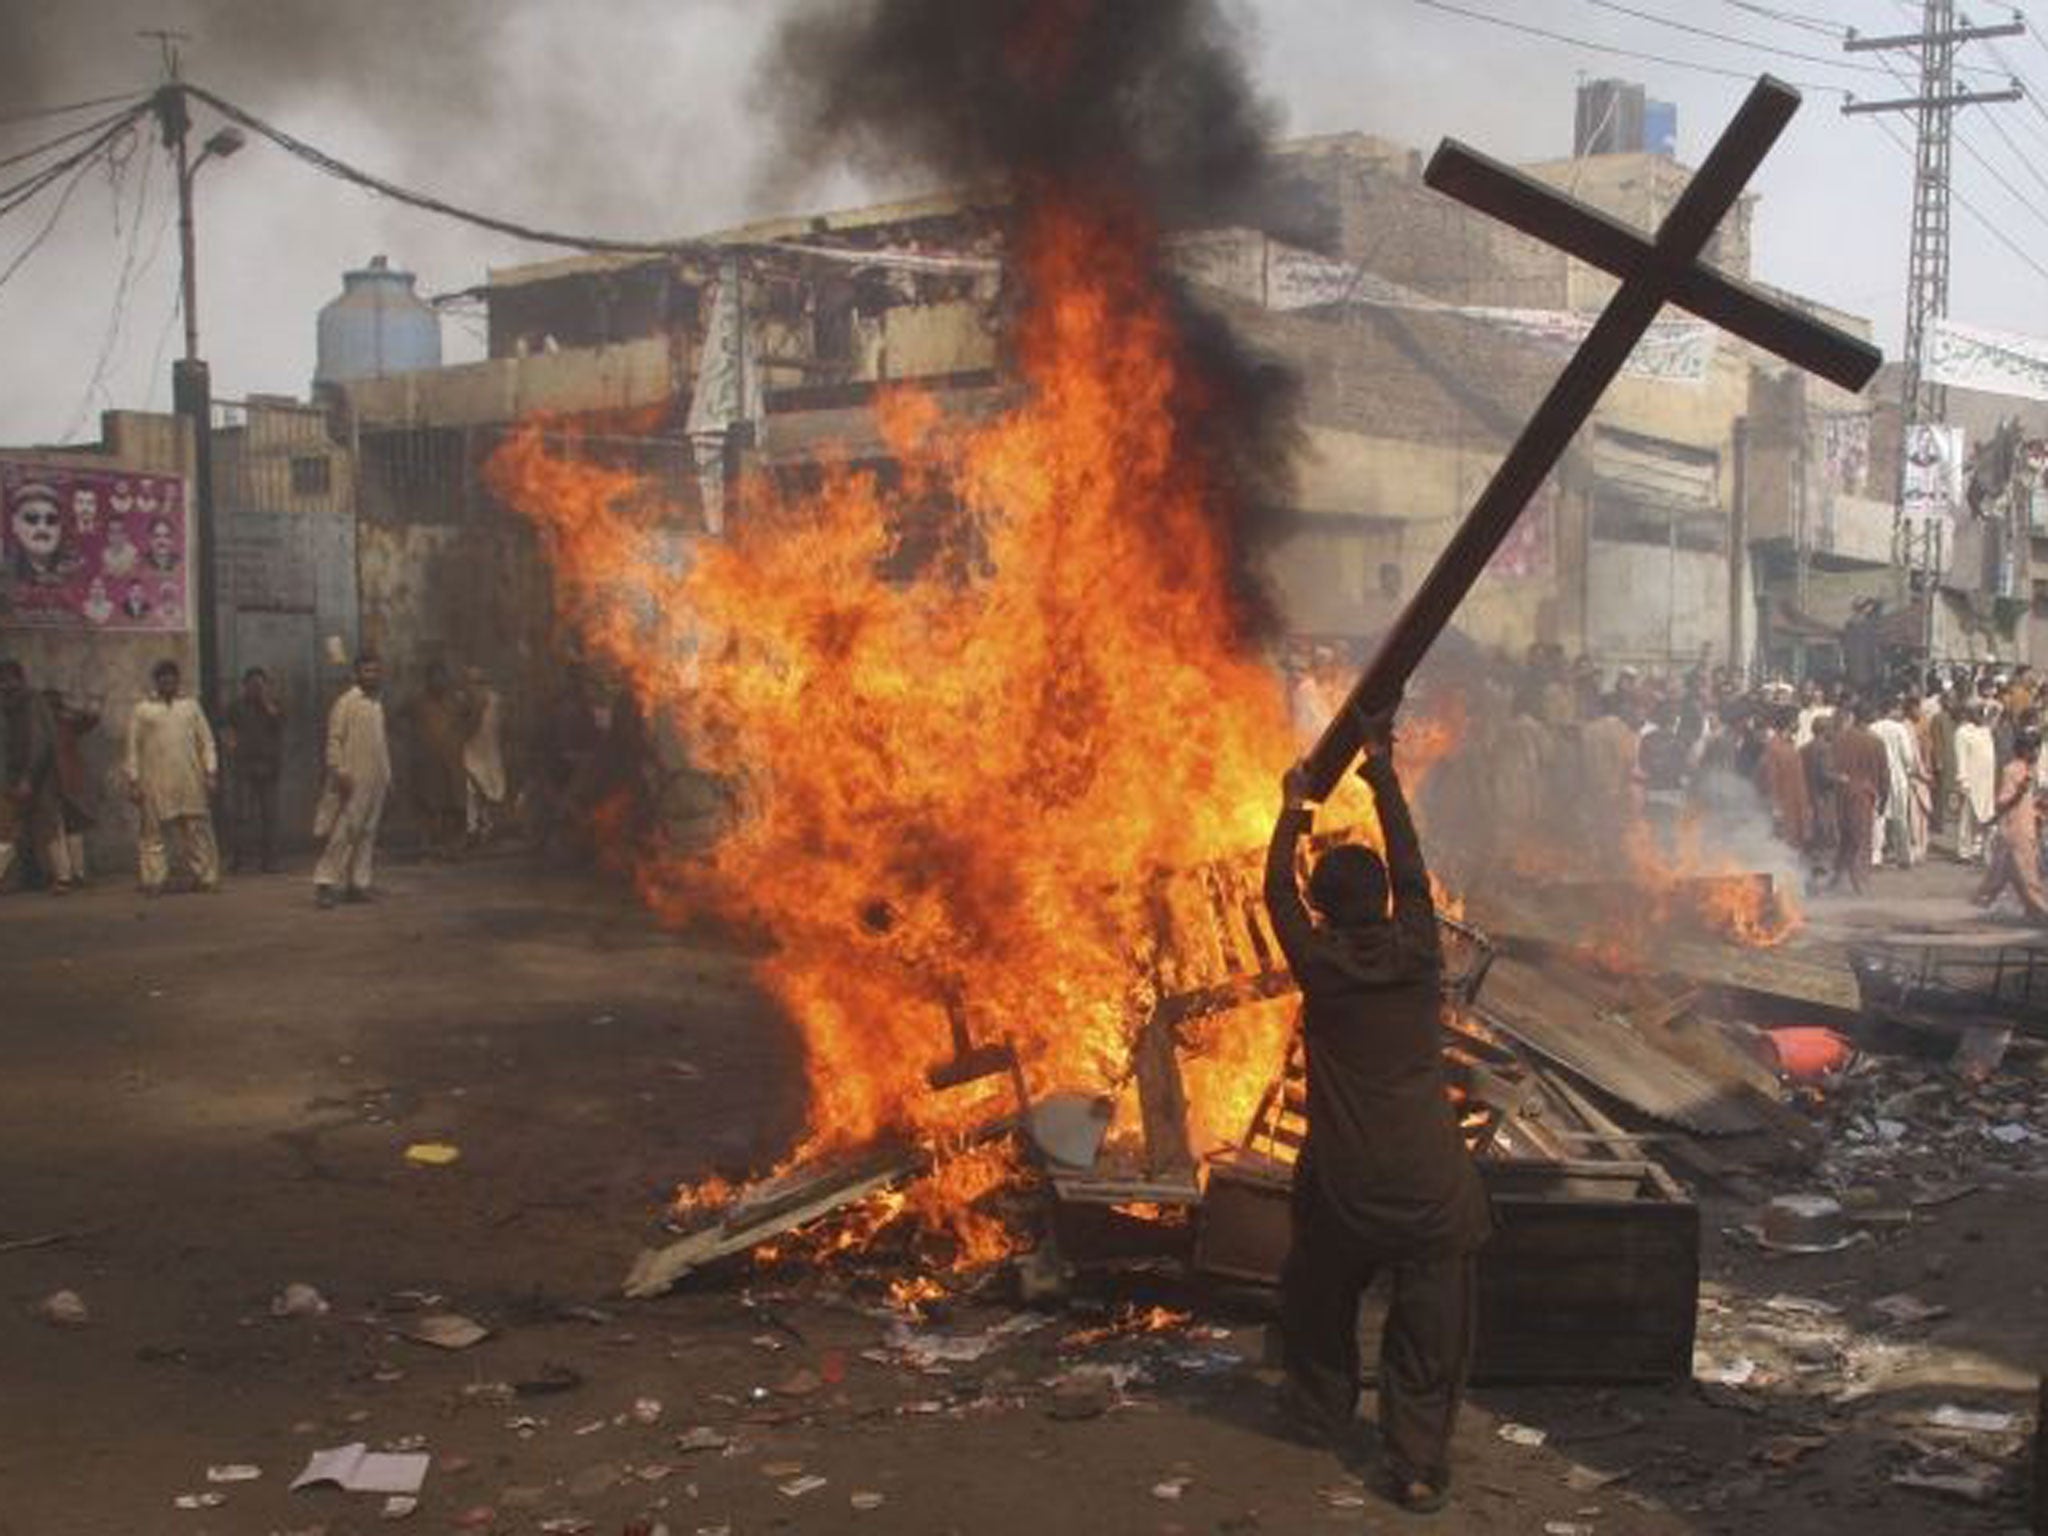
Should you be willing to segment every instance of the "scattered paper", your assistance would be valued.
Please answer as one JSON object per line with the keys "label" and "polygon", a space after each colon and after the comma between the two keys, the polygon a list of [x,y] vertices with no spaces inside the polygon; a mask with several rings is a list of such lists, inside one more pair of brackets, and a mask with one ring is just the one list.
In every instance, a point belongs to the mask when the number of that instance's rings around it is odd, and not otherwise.
{"label": "scattered paper", "polygon": [[1182,1476],[1163,1481],[1154,1485],[1151,1491],[1154,1498],[1167,1501],[1176,1501],[1180,1499],[1187,1488],[1194,1480],[1190,1477]]}
{"label": "scattered paper", "polygon": [[400,1331],[402,1336],[416,1342],[448,1350],[466,1349],[490,1336],[492,1330],[463,1315],[450,1312],[437,1312],[420,1315]]}
{"label": "scattered paper", "polygon": [[312,1452],[302,1473],[289,1485],[293,1491],[321,1484],[331,1484],[347,1491],[389,1494],[418,1494],[432,1458],[425,1452],[384,1453],[370,1451],[365,1443],[360,1442]]}
{"label": "scattered paper", "polygon": [[1547,1432],[1539,1428],[1512,1422],[1500,1424],[1497,1434],[1499,1438],[1509,1443],[1530,1448],[1543,1446],[1547,1440]]}
{"label": "scattered paper", "polygon": [[649,1396],[635,1398],[630,1410],[630,1416],[636,1422],[642,1425],[653,1425],[662,1417],[663,1405],[660,1399]]}
{"label": "scattered paper", "polygon": [[330,1309],[329,1303],[315,1287],[301,1282],[295,1282],[285,1286],[270,1303],[271,1315],[281,1318],[325,1315]]}
{"label": "scattered paper", "polygon": [[196,1510],[221,1507],[226,1501],[226,1495],[216,1492],[180,1494],[174,1497],[174,1507],[183,1510]]}
{"label": "scattered paper", "polygon": [[865,1512],[880,1508],[885,1501],[884,1495],[878,1492],[866,1491],[856,1491],[850,1495],[851,1506],[856,1510]]}
{"label": "scattered paper", "polygon": [[692,1452],[722,1449],[730,1443],[730,1438],[719,1431],[708,1426],[697,1426],[677,1436],[674,1443],[679,1451]]}
{"label": "scattered paper", "polygon": [[828,1478],[816,1475],[807,1475],[779,1484],[777,1490],[784,1496],[792,1499],[801,1498],[828,1485]]}
{"label": "scattered paper", "polygon": [[206,1476],[209,1483],[222,1484],[252,1481],[259,1479],[262,1475],[260,1467],[249,1464],[226,1464],[207,1467]]}
{"label": "scattered paper", "polygon": [[51,1324],[62,1327],[79,1327],[88,1323],[90,1315],[84,1300],[74,1290],[64,1289],[55,1292],[45,1298],[40,1307],[41,1315]]}
{"label": "scattered paper", "polygon": [[389,1520],[398,1520],[406,1518],[416,1512],[419,1502],[417,1497],[409,1495],[394,1495],[387,1497],[379,1512],[382,1519]]}
{"label": "scattered paper", "polygon": [[410,1165],[424,1167],[440,1167],[452,1164],[459,1160],[461,1153],[459,1147],[449,1143],[435,1142],[422,1142],[408,1145],[404,1152],[404,1160]]}

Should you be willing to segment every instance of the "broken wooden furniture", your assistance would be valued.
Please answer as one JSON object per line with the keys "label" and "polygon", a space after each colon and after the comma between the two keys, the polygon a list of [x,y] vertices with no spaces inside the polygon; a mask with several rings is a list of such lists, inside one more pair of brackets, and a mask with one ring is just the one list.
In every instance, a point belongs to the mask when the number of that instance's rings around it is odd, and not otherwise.
{"label": "broken wooden furniture", "polygon": [[2005,1023],[2034,1036],[2048,1036],[2048,944],[1999,943],[1986,945],[1935,943],[1916,945],[1889,943],[1852,946],[1849,957],[1864,1017],[1883,1023],[1955,1033],[1973,1025]]}

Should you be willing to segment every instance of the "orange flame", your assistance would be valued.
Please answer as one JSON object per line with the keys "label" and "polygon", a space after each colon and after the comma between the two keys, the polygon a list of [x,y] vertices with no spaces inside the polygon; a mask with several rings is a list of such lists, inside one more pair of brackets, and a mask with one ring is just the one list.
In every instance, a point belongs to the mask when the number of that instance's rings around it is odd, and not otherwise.
{"label": "orange flame", "polygon": [[[1269,827],[1278,773],[1295,752],[1277,679],[1255,654],[1234,601],[1221,515],[1232,494],[1189,434],[1204,393],[1157,283],[1152,232],[1130,215],[1063,203],[1030,220],[1016,250],[1026,297],[1014,334],[1020,398],[989,420],[952,422],[930,396],[901,390],[880,402],[878,422],[899,474],[894,485],[846,462],[825,465],[821,489],[799,497],[751,480],[729,539],[702,542],[685,570],[662,543],[663,508],[629,477],[550,454],[538,431],[516,435],[492,462],[493,485],[540,527],[568,614],[650,708],[678,724],[699,765],[741,786],[737,824],[706,856],[656,858],[639,870],[644,892],[667,914],[711,912],[767,930],[777,945],[758,973],[803,1033],[812,1097],[805,1155],[863,1143],[890,1129],[937,1136],[985,1121],[1005,1091],[1002,1081],[936,1094],[923,1075],[946,1051],[949,1010],[960,1010],[975,1040],[1015,1039],[1033,1088],[1101,1088],[1121,1080],[1143,1001],[1135,992],[1148,878],[1259,845]],[[1195,1083],[1196,1117],[1230,1127],[1279,1060],[1270,1048]],[[910,513],[941,506],[940,554],[907,582],[887,572]]]}

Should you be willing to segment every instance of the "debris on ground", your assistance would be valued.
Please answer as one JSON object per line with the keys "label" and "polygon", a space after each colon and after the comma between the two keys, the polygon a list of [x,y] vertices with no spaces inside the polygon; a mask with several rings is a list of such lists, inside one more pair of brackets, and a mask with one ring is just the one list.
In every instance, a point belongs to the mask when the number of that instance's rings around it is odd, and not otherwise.
{"label": "debris on ground", "polygon": [[466,1349],[491,1336],[491,1329],[461,1314],[450,1312],[434,1312],[419,1316],[398,1331],[404,1338],[441,1349],[454,1351]]}
{"label": "debris on ground", "polygon": [[321,1292],[311,1285],[301,1282],[294,1282],[285,1286],[271,1301],[270,1312],[273,1317],[288,1318],[321,1316],[329,1313],[330,1305]]}
{"label": "debris on ground", "polygon": [[312,1452],[304,1469],[290,1485],[292,1491],[328,1484],[350,1492],[415,1495],[423,1485],[432,1457],[420,1451],[372,1452],[364,1441]]}
{"label": "debris on ground", "polygon": [[47,1296],[39,1306],[40,1315],[55,1327],[83,1327],[90,1321],[90,1314],[85,1302],[77,1292],[69,1289],[62,1289]]}

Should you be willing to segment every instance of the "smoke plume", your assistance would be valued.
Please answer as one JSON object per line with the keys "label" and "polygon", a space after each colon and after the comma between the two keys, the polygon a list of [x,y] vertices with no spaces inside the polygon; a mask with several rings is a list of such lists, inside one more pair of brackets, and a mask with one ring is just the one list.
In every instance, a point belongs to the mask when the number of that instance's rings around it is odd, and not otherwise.
{"label": "smoke plume", "polygon": [[[757,98],[784,126],[787,164],[813,170],[842,162],[876,179],[901,180],[906,167],[920,167],[954,186],[997,183],[1011,190],[1020,226],[1044,203],[1092,203],[1136,216],[1144,233],[1252,221],[1266,177],[1268,141],[1278,117],[1252,88],[1242,61],[1240,32],[1215,0],[853,0],[810,0],[784,22],[763,70]],[[1235,603],[1248,639],[1272,631],[1276,614],[1262,574],[1263,554],[1277,534],[1296,438],[1297,386],[1288,370],[1243,348],[1224,323],[1187,302],[1161,270],[1160,286],[1175,295],[1190,379],[1176,405],[1183,451],[1206,462],[1231,550]]]}

